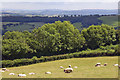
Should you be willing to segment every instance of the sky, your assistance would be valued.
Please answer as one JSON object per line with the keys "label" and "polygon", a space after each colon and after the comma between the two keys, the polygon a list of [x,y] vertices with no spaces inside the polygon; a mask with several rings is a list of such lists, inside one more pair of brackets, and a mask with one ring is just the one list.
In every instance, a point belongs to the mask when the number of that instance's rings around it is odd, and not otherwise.
{"label": "sky", "polygon": [[70,10],[74,10],[89,9],[116,9],[118,8],[118,4],[119,0],[84,0],[84,3],[83,0],[0,0],[0,2],[2,6],[0,6],[0,10],[1,8],[4,9],[13,9],[28,10],[35,10],[50,9],[55,9]]}
{"label": "sky", "polygon": [[82,1],[87,2],[118,2],[120,0],[0,0],[0,2],[84,2]]}

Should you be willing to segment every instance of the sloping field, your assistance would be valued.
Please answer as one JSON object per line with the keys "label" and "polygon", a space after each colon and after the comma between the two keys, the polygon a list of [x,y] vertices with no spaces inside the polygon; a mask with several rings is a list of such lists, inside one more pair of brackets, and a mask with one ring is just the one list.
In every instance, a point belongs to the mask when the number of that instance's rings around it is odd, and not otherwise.
{"label": "sloping field", "polygon": [[[83,58],[76,58],[60,60],[48,62],[34,64],[26,66],[14,67],[9,68],[8,67],[9,71],[3,72],[2,77],[5,78],[20,78],[17,76],[18,74],[23,73],[27,75],[25,78],[117,78],[118,76],[118,67],[113,66],[113,64],[117,64],[118,62],[118,58],[117,56],[115,57],[99,57]],[[75,70],[71,73],[64,73],[64,69],[60,69],[60,66],[64,66],[62,67],[67,68],[69,64],[70,65],[73,67],[76,66],[79,68],[72,68]],[[95,67],[96,62],[97,63],[101,63],[103,65],[104,63],[108,63],[108,64],[105,68],[104,66],[100,67]],[[37,73],[34,75],[29,75],[30,71],[31,72]],[[51,74],[45,74],[45,72],[46,72],[49,71],[53,73]],[[16,75],[9,75],[9,73],[15,73]]]}
{"label": "sloping field", "polygon": [[118,25],[118,16],[103,16],[99,18],[99,19],[103,21],[103,24],[107,24],[113,26],[113,27],[117,27]]}

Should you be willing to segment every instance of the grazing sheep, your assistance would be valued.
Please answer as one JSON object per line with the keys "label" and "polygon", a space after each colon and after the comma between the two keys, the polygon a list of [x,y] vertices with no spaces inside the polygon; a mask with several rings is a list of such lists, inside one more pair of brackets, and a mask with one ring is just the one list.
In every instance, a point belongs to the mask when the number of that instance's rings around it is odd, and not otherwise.
{"label": "grazing sheep", "polygon": [[120,65],[118,67],[120,70]]}
{"label": "grazing sheep", "polygon": [[98,63],[94,66],[96,67],[100,67],[101,65],[101,63]]}
{"label": "grazing sheep", "polygon": [[107,66],[107,63],[104,63],[104,66]]}
{"label": "grazing sheep", "polygon": [[29,75],[33,75],[37,73],[30,72],[32,73],[29,73]]}
{"label": "grazing sheep", "polygon": [[45,72],[45,74],[51,74],[51,72]]}
{"label": "grazing sheep", "polygon": [[114,64],[113,66],[118,66],[118,64]]}
{"label": "grazing sheep", "polygon": [[69,73],[73,72],[73,69],[71,68],[66,68],[64,71],[65,73]]}
{"label": "grazing sheep", "polygon": [[10,71],[8,69],[4,68],[2,68],[2,71]]}
{"label": "grazing sheep", "polygon": [[18,77],[25,77],[27,75],[25,74],[18,74]]}
{"label": "grazing sheep", "polygon": [[79,68],[76,66],[74,66],[74,68]]}
{"label": "grazing sheep", "polygon": [[6,68],[2,68],[3,72],[4,71],[8,70]]}
{"label": "grazing sheep", "polygon": [[65,67],[61,66],[59,67],[62,69]]}
{"label": "grazing sheep", "polygon": [[9,73],[9,75],[16,75],[13,73]]}

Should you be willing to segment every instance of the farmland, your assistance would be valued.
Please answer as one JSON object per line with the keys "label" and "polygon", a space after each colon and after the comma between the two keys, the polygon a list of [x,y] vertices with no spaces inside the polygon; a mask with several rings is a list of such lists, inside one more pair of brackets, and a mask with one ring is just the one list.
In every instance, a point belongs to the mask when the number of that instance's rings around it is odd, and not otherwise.
{"label": "farmland", "polygon": [[[8,74],[14,72],[12,73],[18,74],[23,73],[27,75],[25,78],[117,78],[118,76],[118,67],[113,66],[113,64],[117,64],[118,62],[118,57],[117,56],[113,57],[99,57],[83,58],[76,58],[61,60],[47,62],[34,64],[26,66],[15,67],[7,68],[10,70],[5,72],[2,74],[3,79],[4,78],[18,78],[18,76],[16,75],[10,75]],[[60,69],[60,66],[64,66],[62,67],[66,68],[69,66],[67,65],[72,65],[72,67],[76,66],[79,68],[72,68],[75,70],[71,73],[64,73],[63,70],[65,69]],[[108,63],[108,66],[104,67],[105,66],[101,67],[95,67],[96,62],[97,63],[100,62],[101,64]],[[51,74],[45,74],[46,71],[49,71],[53,73]],[[37,73],[34,75],[29,75],[30,71],[31,72]]]}
{"label": "farmland", "polygon": [[103,24],[106,24],[116,27],[118,26],[118,16],[101,16],[103,17],[98,18],[103,21]]}

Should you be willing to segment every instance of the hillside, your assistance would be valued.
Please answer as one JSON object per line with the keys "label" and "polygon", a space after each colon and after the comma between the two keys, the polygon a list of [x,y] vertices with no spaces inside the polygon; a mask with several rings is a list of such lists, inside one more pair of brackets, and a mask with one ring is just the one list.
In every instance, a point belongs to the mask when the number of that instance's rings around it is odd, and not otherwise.
{"label": "hillside", "polygon": [[98,19],[102,20],[103,24],[107,24],[113,26],[114,27],[118,27],[118,16],[103,16],[99,18]]}
{"label": "hillside", "polygon": [[[18,76],[16,75],[9,75],[9,73],[13,73],[12,72],[16,74],[25,73],[27,75],[26,78],[117,78],[118,76],[118,72],[117,74],[118,68],[114,66],[113,65],[113,64],[117,64],[118,60],[118,59],[117,55],[116,57],[102,57],[86,58],[76,58],[61,60],[54,61],[41,63],[29,65],[27,66],[15,67],[9,68],[8,67],[9,71],[7,71],[2,74],[3,78],[18,78]],[[72,65],[72,67],[76,66],[79,68],[72,68],[75,70],[71,73],[64,73],[63,70],[65,69],[60,69],[60,66],[64,66],[62,67],[66,68],[69,66],[67,65]],[[105,66],[101,67],[95,67],[96,62],[97,63],[100,62],[101,64],[108,63],[108,66],[104,67]],[[37,73],[34,75],[28,75],[28,73],[29,73],[32,72]],[[46,71],[49,71],[53,73],[51,74],[45,74]]]}

